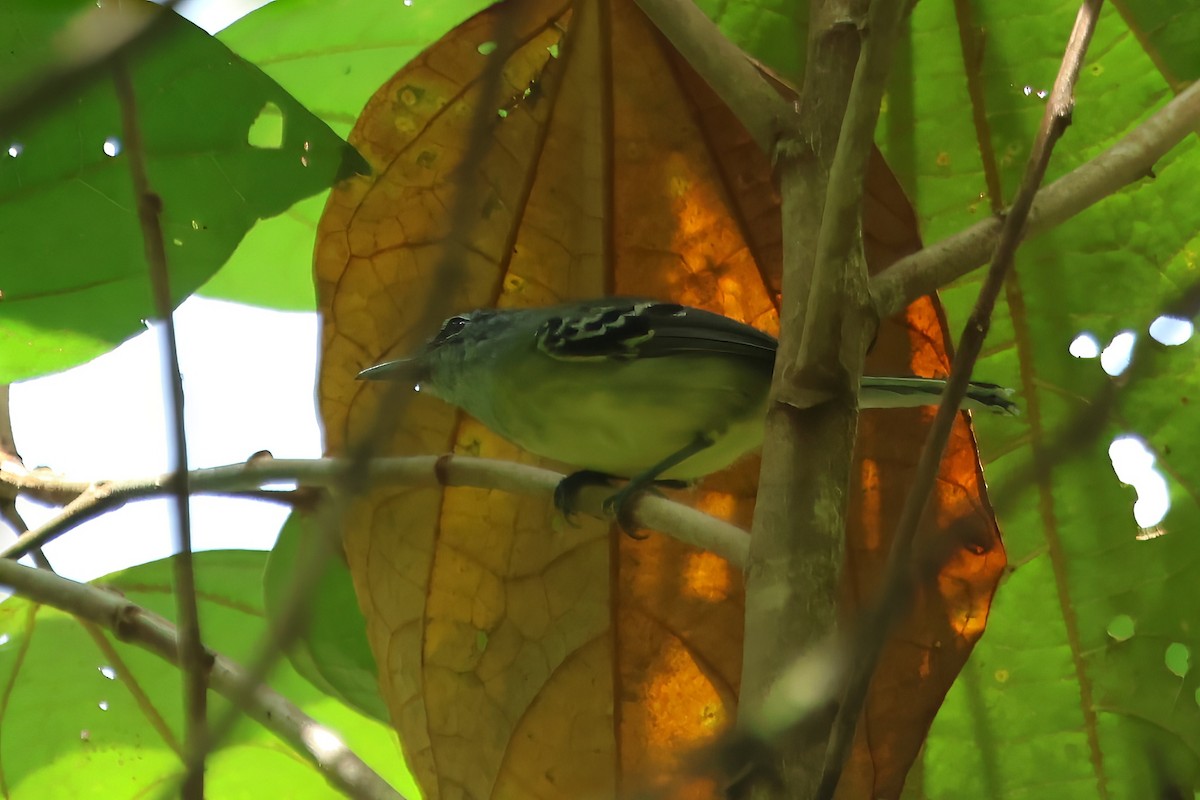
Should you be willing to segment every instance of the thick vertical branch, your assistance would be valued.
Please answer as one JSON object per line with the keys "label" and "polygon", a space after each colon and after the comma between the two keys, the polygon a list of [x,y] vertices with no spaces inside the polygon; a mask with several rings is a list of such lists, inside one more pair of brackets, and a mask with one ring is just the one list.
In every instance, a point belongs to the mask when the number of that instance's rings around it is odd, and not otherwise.
{"label": "thick vertical branch", "polygon": [[[899,0],[875,0],[868,19],[863,0],[827,0],[810,5],[810,37],[798,137],[779,151],[784,241],[782,333],[774,380],[746,581],[746,620],[740,721],[751,726],[771,685],[802,652],[830,636],[836,628],[836,598],[844,551],[846,500],[857,421],[856,394],[867,345],[874,332],[861,230],[863,183],[895,32],[905,5]],[[788,754],[782,767],[785,797],[811,797],[820,773],[821,753],[811,746],[806,752]]]}

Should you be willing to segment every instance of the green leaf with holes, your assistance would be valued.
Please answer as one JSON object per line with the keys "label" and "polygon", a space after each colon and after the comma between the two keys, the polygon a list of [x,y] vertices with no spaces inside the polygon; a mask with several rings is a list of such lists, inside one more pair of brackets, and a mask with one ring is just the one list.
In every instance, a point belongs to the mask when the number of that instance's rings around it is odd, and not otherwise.
{"label": "green leaf with holes", "polygon": [[[67,614],[12,597],[0,604],[0,784],[6,798],[94,797],[112,799],[154,796],[179,775],[182,720],[179,670],[155,656],[87,626]],[[196,554],[195,561],[202,634],[209,647],[247,664],[265,630],[260,594],[265,552],[216,551]],[[209,797],[339,797],[312,765],[256,723],[244,719],[238,723],[224,747],[210,757],[205,775]],[[284,663],[273,672],[269,683],[322,724],[327,725],[398,790],[417,797],[390,729],[320,692]],[[114,574],[96,581],[165,617],[174,618],[171,560],[162,560]],[[217,719],[230,708],[223,698],[210,693],[210,716]]]}
{"label": "green leaf with holes", "polygon": [[[140,330],[153,309],[141,224],[136,212],[128,146],[110,69],[87,70],[89,81],[32,92],[41,102],[30,109],[12,104],[87,48],[107,49],[102,37],[116,19],[143,18],[153,6],[130,3],[100,7],[86,0],[26,0],[0,5],[0,148],[0,264],[0,383],[68,368],[105,351]],[[149,184],[161,200],[161,223],[174,303],[180,301],[216,272],[256,220],[277,214],[342,177],[367,169],[356,152],[268,77],[202,31],[171,13],[128,59]],[[264,255],[255,268],[270,275],[275,265]]]}
{"label": "green leaf with holes", "polygon": [[[1200,401],[1200,346],[1194,338],[1172,347],[1151,340],[1148,328],[1196,278],[1200,207],[1192,200],[1200,175],[1200,148],[1194,137],[1173,150],[1146,179],[1098,204],[1054,231],[1025,243],[1018,254],[1015,275],[1004,288],[977,376],[1016,387],[1025,412],[1019,420],[976,419],[981,451],[1013,571],[998,590],[984,636],[932,727],[912,792],[922,798],[1155,797],[1200,786],[1200,716],[1195,659],[1200,650],[1200,591],[1194,574],[1200,556],[1200,462],[1192,404]],[[927,239],[934,242],[1012,202],[1079,3],[1022,6],[1000,3],[920,4],[904,32],[878,133],[878,141],[914,199]],[[1072,125],[1054,152],[1050,181],[1107,149],[1169,100],[1181,82],[1200,77],[1194,38],[1183,35],[1200,23],[1200,1],[1106,3],[1079,80]],[[1067,349],[1083,333],[1105,348],[1122,330],[1137,334],[1135,361],[1117,407],[1083,445],[1075,445],[1046,473],[1032,469],[1034,448],[1053,455],[1061,431],[1086,412],[1109,378],[1099,358],[1076,358]],[[1110,458],[1110,443],[1129,434],[1149,448],[1158,478],[1142,469],[1136,489],[1119,481]],[[981,285],[978,272],[942,293],[954,334],[961,330]],[[1137,491],[1147,496],[1166,481],[1171,511],[1150,530],[1141,530],[1133,514]],[[1111,351],[1103,362],[1115,372]]]}
{"label": "green leaf with holes", "polygon": [[[405,5],[395,0],[277,0],[240,19],[217,37],[240,56],[256,64],[340,135],[347,135],[368,99],[394,72],[455,25],[490,4],[492,0],[443,0]],[[281,215],[260,223],[250,232],[226,264],[200,291],[208,296],[286,309],[311,310],[316,307],[311,266],[316,224],[328,194],[300,201]]]}

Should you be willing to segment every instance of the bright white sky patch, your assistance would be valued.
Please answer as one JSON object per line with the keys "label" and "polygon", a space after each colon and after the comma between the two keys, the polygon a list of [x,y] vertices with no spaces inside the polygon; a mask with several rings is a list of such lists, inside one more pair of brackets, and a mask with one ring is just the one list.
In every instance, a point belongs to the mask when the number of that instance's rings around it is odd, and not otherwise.
{"label": "bright white sky patch", "polygon": [[1163,520],[1170,506],[1168,487],[1165,478],[1154,467],[1156,458],[1140,437],[1129,435],[1115,438],[1108,449],[1114,471],[1121,482],[1134,487],[1138,495],[1133,510],[1135,520],[1140,528],[1151,528]]}
{"label": "bright white sky patch", "polygon": [[1096,358],[1101,352],[1098,340],[1092,334],[1084,332],[1076,336],[1069,346],[1069,350],[1070,354],[1077,358],[1086,359]]}
{"label": "bright white sky patch", "polygon": [[1115,336],[1100,355],[1101,365],[1107,374],[1114,377],[1123,373],[1128,367],[1131,360],[1133,348],[1138,335],[1132,331],[1123,331]]}
{"label": "bright white sky patch", "polygon": [[1190,320],[1167,316],[1160,316],[1152,322],[1149,328],[1149,334],[1156,341],[1167,346],[1177,346],[1186,343],[1194,333],[1194,325]]}
{"label": "bright white sky patch", "polygon": [[[280,458],[318,458],[321,450],[314,400],[318,331],[316,313],[286,313],[192,296],[176,312],[190,463],[194,468],[240,462],[264,448]],[[143,477],[165,472],[168,464],[162,386],[156,334],[146,331],[99,358],[71,370],[13,385],[11,401],[16,442],[28,466],[46,465],[70,477],[84,479]],[[174,552],[169,502],[159,499],[135,502],[84,524],[46,548],[47,555],[61,574],[76,580],[88,580],[131,565],[162,558]],[[197,497],[191,501],[195,549],[265,549],[271,547],[287,511],[282,506],[244,499]],[[17,503],[28,525],[36,527],[57,511],[20,499]],[[11,541],[11,533],[0,527],[0,545]]]}

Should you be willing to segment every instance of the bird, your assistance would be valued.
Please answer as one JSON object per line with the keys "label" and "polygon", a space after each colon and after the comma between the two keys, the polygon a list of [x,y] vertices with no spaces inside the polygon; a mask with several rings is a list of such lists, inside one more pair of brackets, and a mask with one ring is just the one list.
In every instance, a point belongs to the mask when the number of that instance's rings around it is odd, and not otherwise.
{"label": "bird", "polygon": [[[575,494],[585,485],[627,478],[629,483],[604,501],[604,509],[634,536],[630,503],[640,492],[658,485],[680,486],[727,467],[762,446],[769,390],[778,346],[778,339],[748,324],[703,309],[649,299],[609,297],[546,307],[481,309],[447,318],[436,335],[409,357],[384,361],[359,372],[361,380],[402,380],[468,413],[494,432],[530,452],[578,468],[557,485],[554,504],[571,519]],[[947,382],[934,378],[863,376],[858,400],[863,408],[909,407],[936,404]],[[1019,413],[1009,390],[991,383],[971,382],[963,406],[1010,416]]]}

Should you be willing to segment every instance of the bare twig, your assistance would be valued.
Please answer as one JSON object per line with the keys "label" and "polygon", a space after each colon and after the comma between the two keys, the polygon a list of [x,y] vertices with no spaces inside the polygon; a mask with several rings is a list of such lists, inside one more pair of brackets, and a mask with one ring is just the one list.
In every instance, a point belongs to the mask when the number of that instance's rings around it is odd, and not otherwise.
{"label": "bare twig", "polygon": [[[0,383],[0,472],[23,472],[25,468],[23,461],[17,450],[11,421],[10,404],[10,385]],[[24,521],[16,506],[17,493],[14,487],[0,482],[0,515],[18,534],[27,529]],[[36,547],[29,550],[36,565],[41,568],[53,571],[53,567],[40,547]]]}
{"label": "bare twig", "polygon": [[990,324],[991,314],[1013,260],[1035,195],[1045,173],[1055,144],[1069,125],[1074,102],[1073,88],[1099,15],[1102,0],[1085,0],[1076,19],[1025,173],[999,239],[993,259],[975,307],[961,337],[947,387],[919,461],[915,478],[899,521],[891,549],[881,599],[867,618],[855,647],[851,673],[831,736],[818,798],[832,798],[848,755],[873,671],[888,633],[904,607],[911,576],[914,538],[934,483],[941,459],[967,385]]}
{"label": "bare twig", "polygon": [[[277,692],[260,683],[248,693],[240,691],[247,678],[244,669],[224,656],[205,650],[203,654],[213,689],[228,697],[243,699],[243,710],[316,766],[330,783],[350,796],[367,800],[404,800],[397,792],[341,742],[339,738]],[[176,665],[181,666],[179,634],[169,622],[130,602],[117,593],[75,582],[48,572],[23,566],[12,561],[0,559],[0,584],[33,601],[66,611],[86,621],[110,630],[117,639],[137,645]]]}
{"label": "bare twig", "polygon": [[691,0],[636,0],[642,10],[737,117],[763,153],[772,156],[784,120],[795,114],[790,106],[769,84],[741,50],[728,39],[711,19]]}
{"label": "bare twig", "polygon": [[[1154,164],[1186,137],[1194,133],[1200,121],[1200,82],[1196,82],[1110,148],[1039,191],[1030,210],[1023,237],[1032,237],[1050,230],[1096,203],[1137,181],[1151,176]],[[1001,217],[991,217],[900,260],[872,280],[872,294],[880,316],[885,317],[901,310],[914,299],[929,293],[982,265],[996,246],[1005,222]]]}
{"label": "bare twig", "polygon": [[[450,455],[382,458],[372,460],[362,487],[392,484],[418,487],[469,486],[550,497],[564,475],[551,470],[497,460]],[[45,472],[36,471],[20,477],[0,475],[0,480],[20,491],[63,493],[63,489],[80,493],[78,506],[65,508],[56,519],[36,531],[30,531],[0,553],[0,558],[18,558],[46,538],[37,531],[50,531],[57,536],[112,507],[128,501],[161,496],[170,491],[168,475],[95,484],[70,480]],[[346,459],[279,460],[265,459],[194,471],[188,477],[193,493],[224,493],[292,480],[305,487],[334,488],[350,466]],[[647,494],[634,503],[634,516],[639,525],[672,535],[677,539],[721,555],[737,567],[744,567],[748,545],[747,533],[733,525],[676,502]],[[602,510],[602,499],[612,492],[598,486],[581,492],[580,511],[601,518],[608,518]]]}
{"label": "bare twig", "polygon": [[[852,353],[844,359],[838,351],[843,346],[858,346],[858,341],[848,342],[841,332],[846,308],[828,299],[838,296],[868,300],[866,262],[861,253],[861,221],[867,166],[874,144],[874,134],[882,97],[886,87],[896,32],[906,7],[906,0],[873,0],[863,31],[863,44],[851,84],[845,112],[827,182],[812,279],[796,371],[801,384],[789,387],[793,391],[808,392],[808,375],[818,376],[832,364],[861,363],[862,353]],[[802,407],[828,397],[781,397]],[[840,375],[834,379],[848,387],[857,387],[859,375]],[[818,396],[828,382],[815,380]]]}
{"label": "bare twig", "polygon": [[152,189],[146,173],[145,154],[132,81],[125,58],[118,57],[112,60],[113,80],[121,112],[124,150],[127,156],[142,234],[159,330],[163,375],[171,390],[167,408],[168,440],[171,444],[174,473],[172,478],[178,554],[173,562],[176,605],[180,631],[180,660],[184,674],[184,705],[186,717],[185,746],[188,772],[181,795],[192,800],[202,800],[204,793],[203,763],[207,724],[206,715],[207,690],[206,661],[200,632],[191,555],[191,533],[183,388],[179,364],[166,253],[160,221],[162,200]]}

